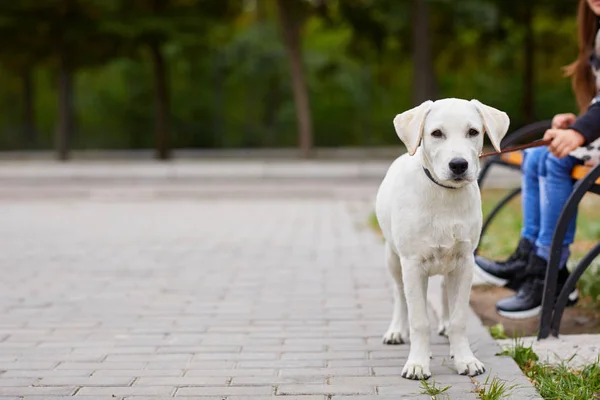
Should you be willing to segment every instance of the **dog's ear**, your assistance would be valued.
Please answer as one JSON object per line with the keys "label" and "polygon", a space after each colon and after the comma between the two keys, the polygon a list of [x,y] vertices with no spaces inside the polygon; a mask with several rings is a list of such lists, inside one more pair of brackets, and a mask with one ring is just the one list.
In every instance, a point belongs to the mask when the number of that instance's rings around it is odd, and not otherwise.
{"label": "dog's ear", "polygon": [[431,108],[433,101],[429,100],[416,107],[396,116],[393,121],[394,126],[397,134],[401,140],[406,146],[410,156],[414,155],[420,143],[422,137],[425,118]]}
{"label": "dog's ear", "polygon": [[510,119],[506,113],[489,106],[483,104],[474,98],[470,103],[473,103],[483,120],[484,126],[493,146],[497,151],[501,151],[500,145],[503,138],[507,132],[510,124]]}

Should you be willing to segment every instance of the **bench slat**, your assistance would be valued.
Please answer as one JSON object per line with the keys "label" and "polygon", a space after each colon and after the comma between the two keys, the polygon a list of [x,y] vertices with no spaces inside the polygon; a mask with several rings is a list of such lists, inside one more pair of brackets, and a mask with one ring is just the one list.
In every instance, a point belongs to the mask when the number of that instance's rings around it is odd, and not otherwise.
{"label": "bench slat", "polygon": [[[504,162],[508,164],[517,166],[521,166],[523,159],[523,152],[519,151],[518,152],[506,153],[500,155],[500,159]],[[579,180],[584,178],[586,174],[590,171],[591,167],[580,165],[574,167],[571,175],[574,179]],[[600,178],[594,183],[600,184]]]}

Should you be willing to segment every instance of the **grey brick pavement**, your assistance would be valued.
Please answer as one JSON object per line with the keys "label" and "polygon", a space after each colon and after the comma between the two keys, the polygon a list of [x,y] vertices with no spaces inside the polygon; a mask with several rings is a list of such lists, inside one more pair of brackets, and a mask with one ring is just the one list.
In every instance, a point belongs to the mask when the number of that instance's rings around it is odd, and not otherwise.
{"label": "grey brick pavement", "polygon": [[[382,346],[380,339],[388,324],[392,305],[389,281],[382,260],[382,245],[364,223],[371,206],[374,187],[359,190],[300,197],[291,196],[252,198],[231,195],[207,198],[181,195],[151,200],[132,187],[130,195],[101,197],[39,197],[15,200],[9,196],[0,198],[0,235],[2,242],[0,264],[0,400],[21,399],[163,399],[172,397],[233,400],[284,397],[288,400],[425,399],[417,383],[399,377],[408,346]],[[473,314],[468,327],[475,350],[493,375],[524,386],[510,398],[529,398],[536,394],[511,360],[494,356],[499,349]],[[445,339],[434,336],[432,369],[436,383],[453,386],[448,393],[452,399],[475,399],[471,379],[453,373]],[[253,189],[278,192],[274,186]]]}

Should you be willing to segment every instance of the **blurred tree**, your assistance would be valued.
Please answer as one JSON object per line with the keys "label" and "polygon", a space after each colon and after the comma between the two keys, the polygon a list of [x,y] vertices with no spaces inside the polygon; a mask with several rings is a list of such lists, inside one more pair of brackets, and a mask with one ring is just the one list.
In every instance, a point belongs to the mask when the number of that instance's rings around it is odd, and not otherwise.
{"label": "blurred tree", "polygon": [[367,60],[370,54],[374,54],[380,62],[383,55],[390,50],[387,46],[393,41],[398,59],[404,51],[411,53],[413,75],[411,100],[413,105],[418,105],[427,99],[437,99],[437,79],[434,65],[435,61],[433,54],[433,42],[436,38],[436,27],[430,24],[430,0],[412,0],[408,2],[400,2],[392,0],[348,0],[340,2],[341,13],[353,27],[353,36],[354,40],[352,44],[355,54]]}
{"label": "blurred tree", "polygon": [[156,158],[163,160],[171,159],[171,149],[172,143],[171,132],[170,85],[168,79],[169,73],[164,51],[166,45],[175,41],[184,46],[199,40],[206,32],[207,20],[230,17],[239,9],[239,5],[235,5],[233,1],[191,0],[121,0],[114,18],[105,23],[105,27],[111,32],[117,33],[126,40],[133,44],[135,48],[141,47],[147,49],[151,61],[154,79],[155,125],[155,140]]}
{"label": "blurred tree", "polygon": [[69,157],[67,148],[157,148],[156,157],[168,158],[171,147],[291,147],[376,145],[397,144],[389,123],[396,113],[413,105],[417,95],[476,98],[509,112],[513,128],[533,118],[548,118],[554,113],[575,110],[568,79],[561,78],[560,67],[573,60],[577,52],[574,1],[460,0],[185,0],[22,0],[0,2],[0,77],[0,102],[0,149],[31,147],[49,148],[53,136],[63,158]]}
{"label": "blurred tree", "polygon": [[22,70],[24,82],[25,114],[28,120],[26,124],[30,130],[33,125],[33,92],[31,82],[31,69],[38,63],[43,62],[56,72],[58,92],[58,115],[55,136],[55,147],[58,159],[63,161],[69,158],[70,143],[73,137],[75,121],[73,94],[73,85],[74,73],[77,68],[102,64],[109,58],[115,56],[119,44],[117,37],[104,34],[98,30],[98,20],[104,16],[103,3],[97,0],[92,1],[76,0],[23,0],[15,3],[1,2],[0,13],[5,16],[5,23],[1,28],[13,32],[15,43],[2,42],[0,54],[6,59],[11,60],[11,51],[21,55],[14,67]]}
{"label": "blurred tree", "polygon": [[[540,39],[536,37],[535,26],[538,14],[542,11],[553,19],[559,19],[567,14],[574,18],[576,3],[556,0],[533,0],[529,1],[511,0],[493,0],[499,11],[499,16],[510,21],[510,23],[498,26],[500,38],[517,35],[521,37],[522,67],[522,90],[521,105],[523,116],[523,122],[528,123],[534,122],[537,118],[535,110],[536,84],[536,59],[541,48],[536,41]],[[573,31],[574,39],[577,32]]]}
{"label": "blurred tree", "polygon": [[276,0],[279,19],[281,26],[283,39],[287,52],[289,61],[299,135],[299,144],[301,153],[303,157],[310,157],[313,144],[313,138],[312,123],[308,90],[304,73],[302,57],[301,32],[303,21],[306,17],[306,8],[303,2],[296,0],[291,1],[287,0]]}
{"label": "blurred tree", "polygon": [[35,24],[35,20],[30,15],[25,13],[28,5],[14,2],[0,5],[0,37],[11,38],[11,40],[0,42],[0,59],[4,67],[20,78],[22,97],[22,119],[23,131],[28,146],[33,146],[36,139],[36,130],[34,100],[35,87],[33,77],[33,69],[43,60],[45,47],[36,35],[32,35],[31,26]]}
{"label": "blurred tree", "polygon": [[437,87],[432,48],[430,41],[430,24],[428,0],[413,0],[412,9],[412,28],[414,78],[413,79],[413,105],[417,105],[427,100],[435,100],[437,97]]}
{"label": "blurred tree", "polygon": [[[535,56],[536,50],[535,45],[534,24],[536,0],[528,1],[504,0],[494,0],[499,10],[500,17],[512,21],[511,26],[517,29],[516,33],[521,37],[522,61],[522,92],[521,105],[523,116],[523,122],[530,123],[535,120],[535,112],[534,108],[535,98]],[[502,32],[504,26],[498,26],[501,36],[507,35],[507,32]]]}

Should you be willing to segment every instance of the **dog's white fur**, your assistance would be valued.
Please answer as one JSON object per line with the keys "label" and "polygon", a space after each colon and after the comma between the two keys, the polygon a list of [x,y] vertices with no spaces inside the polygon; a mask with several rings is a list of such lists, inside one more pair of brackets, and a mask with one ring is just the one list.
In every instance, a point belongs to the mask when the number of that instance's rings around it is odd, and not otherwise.
{"label": "dog's white fur", "polygon": [[[483,147],[483,137],[486,131],[495,149],[499,150],[500,142],[508,130],[509,118],[505,113],[474,100],[444,99],[433,102],[428,101],[395,117],[394,124],[397,134],[407,147],[409,154],[402,155],[392,163],[378,191],[376,203],[376,214],[386,242],[385,249],[386,263],[395,282],[393,315],[389,329],[383,338],[386,344],[403,344],[410,336],[411,348],[401,376],[411,379],[427,379],[430,375],[430,334],[426,295],[429,276],[440,274],[444,276],[442,287],[442,316],[438,333],[449,336],[450,348],[458,373],[474,376],[485,372],[483,364],[473,356],[466,334],[466,327],[474,262],[474,251],[478,245],[482,223],[481,199],[477,179],[480,166],[478,157]],[[449,167],[450,161],[459,158],[468,161],[467,171],[459,178]],[[426,167],[438,183],[453,188],[445,188],[431,181],[424,172]]]}

